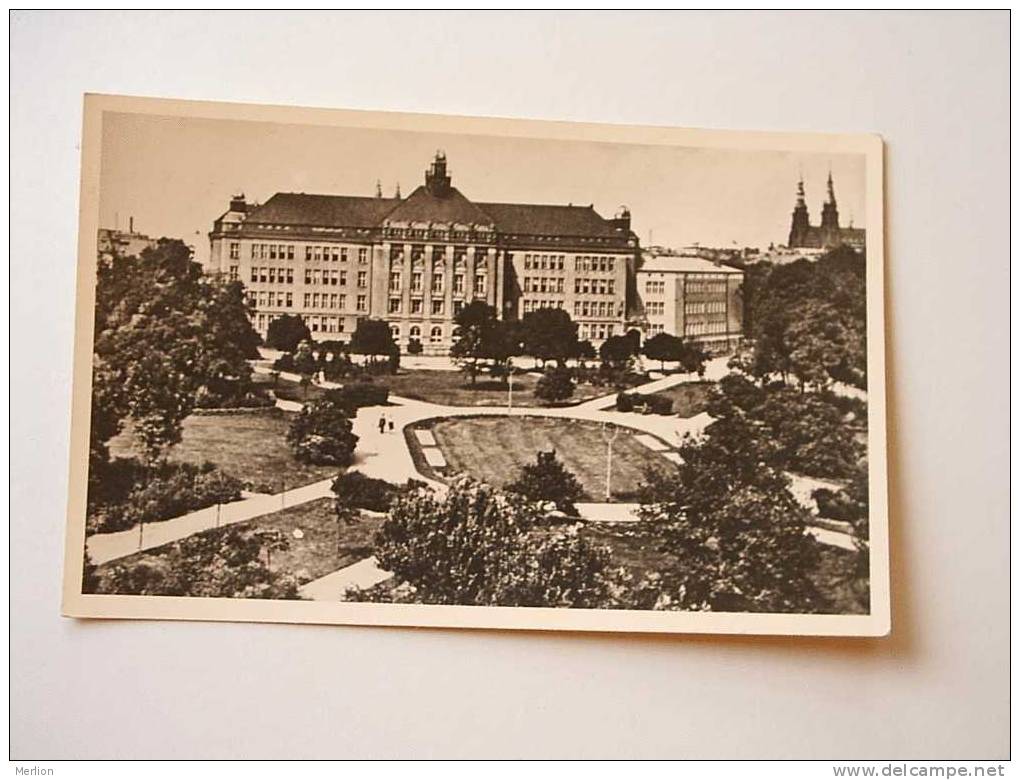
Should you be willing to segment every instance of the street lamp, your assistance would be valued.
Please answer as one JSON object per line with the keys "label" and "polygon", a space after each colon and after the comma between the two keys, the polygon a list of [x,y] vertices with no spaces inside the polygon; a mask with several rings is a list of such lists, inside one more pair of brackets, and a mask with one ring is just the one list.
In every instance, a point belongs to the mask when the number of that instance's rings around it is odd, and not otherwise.
{"label": "street lamp", "polygon": [[612,454],[613,442],[619,433],[619,427],[610,422],[604,422],[601,427],[601,434],[603,439],[607,444],[606,488],[605,494],[607,502],[611,500],[611,482]]}
{"label": "street lamp", "polygon": [[512,357],[507,359],[508,396],[508,412],[512,411],[513,389],[513,362]]}

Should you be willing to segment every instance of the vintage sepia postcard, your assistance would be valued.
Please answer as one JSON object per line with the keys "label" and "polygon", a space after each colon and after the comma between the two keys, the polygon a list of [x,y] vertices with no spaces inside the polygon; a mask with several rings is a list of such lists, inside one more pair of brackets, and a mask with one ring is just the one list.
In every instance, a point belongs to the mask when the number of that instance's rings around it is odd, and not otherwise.
{"label": "vintage sepia postcard", "polygon": [[875,136],[719,131],[260,106],[90,95],[85,97],[71,465],[63,612],[72,617],[226,620],[557,630],[881,636],[890,629],[884,382],[882,142]]}

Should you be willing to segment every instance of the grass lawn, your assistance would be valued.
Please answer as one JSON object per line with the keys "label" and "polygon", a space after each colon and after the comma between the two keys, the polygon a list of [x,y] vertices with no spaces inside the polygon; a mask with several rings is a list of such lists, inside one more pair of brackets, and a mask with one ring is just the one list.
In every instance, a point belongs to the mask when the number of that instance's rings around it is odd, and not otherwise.
{"label": "grass lawn", "polygon": [[[319,499],[299,506],[282,510],[236,525],[241,528],[260,529],[277,529],[283,533],[290,545],[288,550],[275,552],[272,556],[272,568],[274,572],[284,572],[295,575],[300,585],[357,562],[372,555],[372,540],[384,517],[363,513],[361,521],[341,527],[339,537],[332,499]],[[97,574],[102,578],[114,564],[133,564],[158,558],[168,553],[172,545],[165,545],[104,564],[97,568]],[[301,529],[304,538],[296,539],[293,534],[295,529]]]}
{"label": "grass lawn", "polygon": [[669,397],[673,400],[673,413],[680,417],[687,418],[695,416],[705,411],[710,393],[715,386],[715,382],[694,382],[677,385],[657,392],[656,395],[661,395]]}
{"label": "grass lawn", "polygon": [[[448,418],[437,421],[431,426],[437,441],[449,465],[437,478],[463,472],[496,486],[502,486],[516,478],[522,466],[535,460],[538,451],[555,450],[567,469],[577,477],[585,491],[585,500],[605,501],[606,446],[599,426],[591,422],[539,417],[473,417],[469,418]],[[671,466],[669,462],[637,441],[631,432],[622,429],[613,444],[613,500],[627,500],[634,495],[649,468]],[[408,439],[414,454],[417,441],[409,431]],[[424,460],[418,460],[419,468]]]}
{"label": "grass lawn", "polygon": [[[508,397],[508,386],[503,380],[495,380],[483,375],[478,376],[473,387],[467,374],[456,371],[402,370],[395,375],[380,376],[374,381],[388,387],[393,395],[445,405],[464,406],[506,406]],[[534,396],[534,388],[539,378],[536,373],[515,374],[513,382],[513,405],[518,406],[541,406],[545,404]],[[612,388],[599,388],[585,384],[577,387],[569,403],[577,403],[612,393]]]}
{"label": "grass lawn", "polygon": [[[295,461],[285,437],[293,414],[274,409],[232,414],[192,415],[183,422],[182,441],[168,452],[171,460],[196,463],[209,461],[246,483],[257,492],[279,492],[285,485],[287,489],[308,484],[339,473],[337,467],[308,465]],[[111,455],[125,457],[139,455],[128,429],[110,442]]]}

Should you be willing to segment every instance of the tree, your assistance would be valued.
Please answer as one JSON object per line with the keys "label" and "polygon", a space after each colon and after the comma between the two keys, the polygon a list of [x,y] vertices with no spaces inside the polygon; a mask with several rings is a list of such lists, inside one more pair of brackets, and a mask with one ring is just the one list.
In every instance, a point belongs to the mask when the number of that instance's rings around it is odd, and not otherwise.
{"label": "tree", "polygon": [[566,359],[576,356],[578,351],[578,327],[565,310],[557,308],[540,308],[524,315],[521,321],[521,334],[524,352],[542,361],[553,360],[562,366]]}
{"label": "tree", "polygon": [[300,342],[294,352],[292,364],[292,370],[305,376],[310,376],[316,373],[319,367],[315,357],[311,341],[307,340]]}
{"label": "tree", "polygon": [[307,325],[299,315],[292,315],[284,314],[270,322],[267,331],[266,342],[269,347],[285,352],[293,352],[300,343],[311,340],[311,333]]}
{"label": "tree", "polygon": [[617,368],[624,367],[637,352],[633,339],[628,336],[611,336],[602,343],[599,349],[599,355],[603,362]]}
{"label": "tree", "polygon": [[180,440],[181,422],[193,411],[198,392],[221,399],[245,397],[251,390],[251,369],[245,361],[258,338],[250,326],[240,284],[205,275],[200,265],[191,260],[191,250],[179,240],[160,239],[156,247],[146,249],[137,257],[116,257],[100,260],[97,272],[93,374],[93,413],[90,454],[94,464],[101,469],[106,443],[130,419],[147,459],[152,462]]}
{"label": "tree", "polygon": [[585,360],[595,359],[597,355],[595,348],[590,340],[578,341],[576,356],[583,366]]}
{"label": "tree", "polygon": [[810,576],[818,557],[817,542],[806,531],[811,516],[792,496],[786,476],[768,464],[774,459],[774,445],[761,434],[760,426],[738,407],[729,406],[726,414],[707,426],[703,439],[686,441],[680,450],[681,464],[648,484],[641,514],[644,529],[669,560],[657,585],[660,590],[660,605],[680,609],[732,611],[803,612],[816,610],[822,601]]}
{"label": "tree", "polygon": [[535,396],[543,401],[554,402],[565,400],[571,397],[576,389],[570,369],[564,366],[557,366],[545,371],[536,384],[534,392]]}
{"label": "tree", "polygon": [[660,366],[664,371],[666,361],[677,362],[681,361],[685,353],[685,343],[683,339],[668,333],[660,332],[648,339],[644,345],[643,352],[649,359],[660,361]]}
{"label": "tree", "polygon": [[[594,608],[610,606],[617,602],[620,572],[610,568],[609,550],[590,544],[578,536],[575,527],[552,533],[541,528],[539,508],[517,495],[503,493],[485,484],[460,477],[441,498],[426,489],[411,490],[397,497],[375,540],[375,553],[380,565],[409,586],[403,600],[432,604],[567,607]],[[386,599],[384,594],[362,593],[359,597]]]}
{"label": "tree", "polygon": [[351,339],[350,346],[351,352],[368,356],[370,362],[374,363],[377,356],[390,356],[395,352],[399,353],[399,349],[393,339],[392,333],[386,321],[366,318],[359,321]]}
{"label": "tree", "polygon": [[454,342],[450,351],[451,357],[460,364],[470,378],[471,384],[475,384],[480,361],[494,358],[499,346],[496,332],[499,322],[494,308],[483,301],[475,300],[463,307],[455,316]]}
{"label": "tree", "polygon": [[681,347],[679,359],[681,368],[684,372],[691,373],[697,373],[699,377],[703,377],[705,372],[705,363],[708,358],[708,355],[697,341],[681,340]]}
{"label": "tree", "polygon": [[521,495],[531,501],[554,503],[558,510],[569,515],[577,514],[574,503],[582,497],[584,493],[582,486],[575,476],[570,472],[556,456],[555,451],[537,452],[536,462],[525,465],[516,480],[506,486],[507,491]]}
{"label": "tree", "polygon": [[287,434],[287,439],[299,461],[311,464],[349,466],[359,437],[353,433],[348,409],[328,395],[306,404],[292,422]]}

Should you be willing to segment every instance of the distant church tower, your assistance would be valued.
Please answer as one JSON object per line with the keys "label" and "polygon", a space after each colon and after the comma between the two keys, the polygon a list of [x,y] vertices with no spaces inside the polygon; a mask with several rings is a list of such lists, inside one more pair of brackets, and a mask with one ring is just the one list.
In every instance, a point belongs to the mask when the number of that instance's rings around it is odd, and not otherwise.
{"label": "distant church tower", "polygon": [[803,177],[798,180],[796,204],[792,216],[791,228],[788,243],[788,247],[796,247],[805,246],[810,232],[810,223],[808,209],[806,203]]}
{"label": "distant church tower", "polygon": [[845,245],[861,251],[865,248],[865,229],[850,227],[844,229],[840,226],[838,209],[834,189],[834,182],[830,171],[827,180],[827,195],[822,207],[821,222],[818,226],[811,225],[806,201],[803,177],[798,181],[796,201],[792,216],[788,247],[802,249],[829,249]]}

